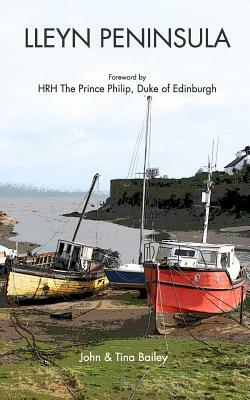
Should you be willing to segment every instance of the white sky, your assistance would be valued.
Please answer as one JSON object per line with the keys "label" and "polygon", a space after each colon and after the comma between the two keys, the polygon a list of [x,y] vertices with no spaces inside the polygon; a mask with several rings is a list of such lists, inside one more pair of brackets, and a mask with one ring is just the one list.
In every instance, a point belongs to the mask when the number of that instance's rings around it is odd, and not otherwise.
{"label": "white sky", "polygon": [[[31,183],[52,188],[88,188],[91,179],[95,172],[101,173],[100,187],[104,190],[109,189],[109,179],[126,177],[136,138],[144,116],[146,99],[142,93],[131,96],[119,95],[37,94],[38,83],[63,83],[108,84],[108,74],[130,74],[139,73],[147,75],[147,83],[157,84],[178,83],[195,83],[204,86],[214,83],[218,90],[216,95],[154,95],[152,107],[152,133],[151,166],[158,166],[161,173],[173,177],[189,176],[205,165],[213,138],[220,136],[219,166],[220,170],[234,158],[235,152],[250,144],[249,135],[249,112],[250,100],[249,91],[250,43],[249,27],[250,5],[249,0],[212,0],[205,2],[197,0],[136,0],[116,1],[51,0],[10,0],[1,4],[0,31],[1,60],[0,131],[0,156],[1,181],[15,183]],[[127,49],[100,48],[95,37],[101,27],[128,27],[136,33],[143,27],[155,27],[163,33],[170,27],[191,27],[194,31],[201,27],[208,27],[214,38],[223,26],[232,46],[230,49],[220,46],[215,49],[192,48],[175,49],[162,46],[156,49],[143,49],[137,46]],[[93,43],[91,48],[26,49],[24,43],[24,27],[74,27],[79,31],[89,26],[93,35]]]}

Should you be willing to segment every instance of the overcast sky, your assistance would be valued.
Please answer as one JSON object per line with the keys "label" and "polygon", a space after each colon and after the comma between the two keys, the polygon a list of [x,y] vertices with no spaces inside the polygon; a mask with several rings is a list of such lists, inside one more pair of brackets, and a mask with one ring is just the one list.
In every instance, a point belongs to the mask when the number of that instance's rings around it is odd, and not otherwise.
{"label": "overcast sky", "polygon": [[[143,74],[147,75],[147,83],[163,85],[170,83],[196,84],[206,86],[212,83],[217,87],[217,93],[211,96],[186,94],[181,95],[154,94],[152,105],[152,131],[150,165],[160,168],[160,173],[173,177],[189,176],[206,164],[213,138],[220,136],[218,167],[221,169],[234,158],[235,152],[250,144],[249,114],[250,108],[249,88],[250,46],[249,24],[250,6],[249,0],[235,1],[231,0],[202,2],[198,0],[168,0],[152,1],[145,0],[107,1],[25,0],[10,0],[1,4],[0,31],[1,58],[0,133],[0,160],[1,176],[0,181],[4,182],[32,184],[52,188],[87,189],[95,171],[101,174],[100,188],[104,190],[109,189],[109,179],[126,178],[137,135],[144,117],[146,97],[142,94],[126,95],[38,94],[37,87],[39,83],[99,84],[107,85],[109,72],[115,75]],[[128,27],[138,34],[141,27],[156,27],[161,33],[166,33],[168,28],[191,27],[195,33],[199,27],[208,27],[213,39],[223,27],[231,44],[230,50],[224,46],[194,49],[187,47],[181,49],[169,48],[163,45],[156,49],[142,49],[137,44],[128,49],[123,48],[115,49],[110,46],[101,49],[96,37],[100,27]],[[26,27],[57,27],[61,28],[74,27],[80,32],[89,27],[93,33],[92,47],[35,49],[25,49],[24,31]]]}

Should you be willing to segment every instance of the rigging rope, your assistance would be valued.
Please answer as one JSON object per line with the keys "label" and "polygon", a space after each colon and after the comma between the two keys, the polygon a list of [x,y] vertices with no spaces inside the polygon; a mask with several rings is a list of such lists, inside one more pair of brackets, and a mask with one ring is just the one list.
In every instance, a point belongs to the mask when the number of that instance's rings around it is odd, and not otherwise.
{"label": "rigging rope", "polygon": [[170,268],[170,273],[173,287],[176,300],[177,304],[185,324],[186,328],[188,331],[191,337],[198,342],[204,344],[218,354],[222,355],[226,355],[225,354],[213,346],[201,339],[196,338],[194,334],[191,331],[186,321],[184,314],[181,309],[178,297],[176,292],[175,285],[173,281],[172,272]]}
{"label": "rigging rope", "polygon": [[[17,308],[15,300],[12,305],[9,302],[7,296],[7,301],[10,306],[12,310],[12,315],[10,315],[10,319],[15,330],[21,338],[22,337],[27,343],[28,347],[41,363],[47,366],[53,366],[60,371],[59,377],[75,400],[79,398],[70,387],[64,378],[61,376],[62,370],[61,366],[60,366],[53,361],[48,359],[42,355],[38,348],[37,344],[37,340],[34,333],[29,329],[23,325],[16,313]],[[102,301],[101,299],[95,307],[80,314],[74,317],[73,319],[79,318],[79,316],[83,315],[89,312],[91,312],[101,307]],[[30,340],[22,331],[27,333],[31,336],[32,344]],[[18,302],[18,308],[20,308],[19,298],[15,295]],[[12,270],[13,276],[13,280],[15,281],[13,269]],[[15,282],[14,284],[14,292],[15,290]],[[66,298],[68,300],[70,296]]]}
{"label": "rigging rope", "polygon": [[[156,370],[164,365],[167,360],[168,362],[169,354],[169,346],[167,338],[167,334],[165,332],[164,336],[166,349],[166,353],[167,359],[158,365],[157,365],[149,370],[145,371],[143,375],[139,378],[137,382],[134,390],[130,398],[130,400],[134,400],[137,398],[135,397],[144,378]],[[148,333],[151,321],[151,317],[153,312],[152,299],[152,269],[151,272],[151,281],[150,300],[147,326],[143,338],[145,338],[148,334]],[[163,307],[162,309],[162,317],[163,315]],[[157,274],[157,278],[158,280],[158,276]],[[161,292],[160,295],[161,297]],[[162,305],[162,300],[161,303]]]}
{"label": "rigging rope", "polygon": [[[63,228],[69,223],[70,219],[71,218],[67,218],[60,226],[58,230],[54,232],[52,236],[43,244],[41,245],[37,248],[35,250],[32,254],[36,255],[38,251],[39,251],[43,248],[52,240],[61,232],[62,232]],[[77,212],[84,202],[86,200],[88,193],[86,193],[84,197],[77,206],[75,210],[73,211]]]}
{"label": "rigging rope", "polygon": [[127,179],[132,179],[134,173],[137,168],[139,156],[139,152],[141,143],[143,136],[143,134],[145,127],[146,118],[145,115],[142,124],[141,129],[138,133],[131,160],[127,176]]}

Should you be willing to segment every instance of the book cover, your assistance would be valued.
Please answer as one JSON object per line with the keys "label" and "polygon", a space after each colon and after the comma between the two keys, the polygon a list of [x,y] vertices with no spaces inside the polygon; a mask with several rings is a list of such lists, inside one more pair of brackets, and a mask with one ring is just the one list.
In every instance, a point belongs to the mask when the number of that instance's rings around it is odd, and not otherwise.
{"label": "book cover", "polygon": [[180,0],[134,1],[49,1],[11,0],[2,4],[0,16],[1,70],[1,108],[0,143],[1,151],[0,210],[0,398],[5,399],[69,399],[109,400],[141,399],[202,400],[247,399],[249,395],[249,299],[248,292],[250,219],[249,66],[248,2]]}

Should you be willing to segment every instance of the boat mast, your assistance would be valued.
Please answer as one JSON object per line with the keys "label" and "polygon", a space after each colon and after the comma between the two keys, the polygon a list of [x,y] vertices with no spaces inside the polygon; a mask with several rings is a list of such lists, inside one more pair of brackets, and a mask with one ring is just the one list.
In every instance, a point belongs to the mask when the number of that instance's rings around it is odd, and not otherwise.
{"label": "boat mast", "polygon": [[83,218],[89,201],[91,195],[95,186],[96,182],[100,175],[97,173],[96,173],[93,178],[92,183],[89,190],[84,206],[80,217],[75,231],[73,236],[72,241],[74,242],[76,238],[78,232]]}
{"label": "boat mast", "polygon": [[146,187],[146,175],[148,156],[149,135],[150,119],[150,114],[152,98],[153,97],[149,96],[147,98],[147,105],[146,120],[145,141],[144,163],[143,176],[143,184],[142,199],[141,220],[140,234],[139,255],[139,264],[143,263],[142,262],[142,255],[143,237],[144,229],[145,211],[145,207]]}
{"label": "boat mast", "polygon": [[207,244],[207,239],[208,227],[209,217],[211,198],[211,191],[213,182],[212,181],[212,176],[213,170],[216,170],[217,166],[217,162],[219,143],[219,136],[217,139],[216,153],[215,156],[215,165],[214,162],[214,146],[215,144],[213,139],[212,148],[212,159],[210,162],[210,157],[208,157],[208,168],[207,185],[206,192],[202,192],[202,202],[205,203],[205,208],[204,225],[202,242]]}
{"label": "boat mast", "polygon": [[212,177],[212,165],[210,161],[208,163],[208,168],[207,187],[206,192],[204,192],[204,197],[205,197],[203,202],[205,203],[205,210],[204,225],[202,243],[207,243],[208,224],[209,220],[209,215],[211,199],[211,195]]}

